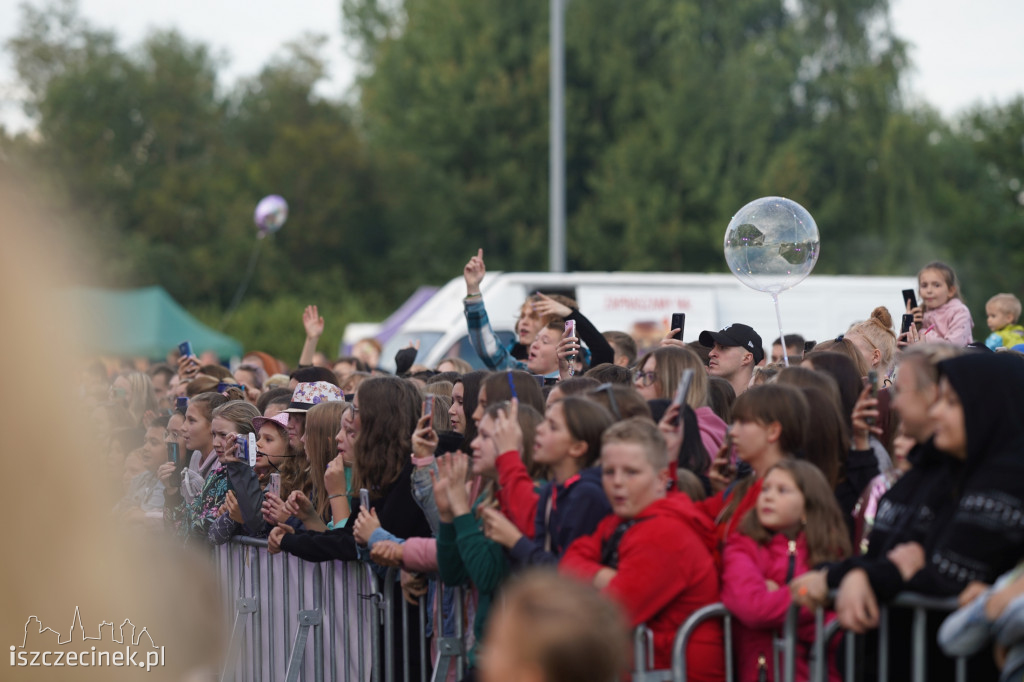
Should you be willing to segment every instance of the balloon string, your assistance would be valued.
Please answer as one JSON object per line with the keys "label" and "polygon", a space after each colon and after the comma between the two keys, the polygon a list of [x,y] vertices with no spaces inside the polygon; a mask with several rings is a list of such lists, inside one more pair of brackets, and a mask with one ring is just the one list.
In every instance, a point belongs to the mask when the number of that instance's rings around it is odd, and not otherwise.
{"label": "balloon string", "polygon": [[257,239],[251,254],[247,269],[242,281],[239,286],[230,305],[223,318],[220,325],[220,330],[224,330],[236,310],[240,304],[253,275],[260,251],[261,246],[265,239]]}
{"label": "balloon string", "polygon": [[781,316],[779,307],[778,294],[772,293],[771,295],[775,308],[779,332],[779,336],[782,348],[783,358],[785,367],[790,367],[788,356],[786,340],[782,331],[782,327]]}

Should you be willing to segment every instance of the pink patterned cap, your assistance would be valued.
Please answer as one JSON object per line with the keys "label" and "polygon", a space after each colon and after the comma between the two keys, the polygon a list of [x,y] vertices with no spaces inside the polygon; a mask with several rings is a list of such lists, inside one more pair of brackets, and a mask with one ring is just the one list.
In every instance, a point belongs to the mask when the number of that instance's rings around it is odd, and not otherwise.
{"label": "pink patterned cap", "polygon": [[305,413],[315,405],[322,402],[343,401],[344,395],[338,386],[322,381],[317,382],[301,383],[297,385],[288,408],[285,412],[294,413]]}

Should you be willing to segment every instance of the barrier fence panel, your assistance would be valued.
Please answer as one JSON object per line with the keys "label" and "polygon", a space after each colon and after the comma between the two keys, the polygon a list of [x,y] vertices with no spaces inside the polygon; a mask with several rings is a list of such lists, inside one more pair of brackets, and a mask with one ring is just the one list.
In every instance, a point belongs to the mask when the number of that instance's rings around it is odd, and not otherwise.
{"label": "barrier fence panel", "polygon": [[[959,606],[956,597],[940,598],[908,593],[899,594],[890,604],[880,606],[879,611],[877,658],[877,679],[881,682],[888,682],[891,657],[910,655],[911,682],[924,682],[928,679],[929,639],[927,623],[928,613],[945,614],[956,610]],[[824,611],[819,608],[815,614],[815,640],[812,648],[810,666],[810,680],[817,682],[828,682],[829,658],[832,640],[841,631],[837,620],[826,622]],[[911,610],[910,646],[909,651],[895,651],[891,644],[891,630],[890,617],[893,610]],[[858,670],[858,635],[847,631],[844,635],[845,645],[845,661],[843,679],[848,682],[858,679],[857,672],[863,676],[863,670]],[[967,658],[959,657],[954,659],[956,682],[966,682]],[[794,655],[796,651],[786,648],[786,657]],[[788,617],[796,615],[796,607],[791,607]],[[792,676],[783,676],[784,682],[792,680]]]}
{"label": "barrier fence panel", "polygon": [[437,580],[415,608],[407,606],[400,588],[397,569],[390,569],[381,581],[364,562],[340,562],[308,563],[285,553],[270,555],[264,539],[238,537],[215,549],[216,565],[225,600],[225,612],[230,615],[231,642],[221,682],[303,681],[362,682],[454,682],[465,675],[465,655],[468,648],[465,614],[470,607],[465,588],[445,588]]}
{"label": "barrier fence panel", "polygon": [[220,582],[228,596],[233,617],[231,646],[221,680],[243,682],[267,680],[353,682],[378,682],[382,668],[377,660],[381,647],[374,642],[380,621],[381,600],[373,574],[360,562],[342,562],[308,563],[285,553],[270,555],[266,550],[266,540],[251,538],[237,538],[215,549]]}
{"label": "barrier fence panel", "polygon": [[672,660],[672,682],[686,682],[687,676],[686,650],[690,639],[700,624],[713,618],[723,618],[723,628],[726,682],[733,682],[735,678],[733,659],[732,616],[722,603],[716,603],[701,608],[694,612],[681,626],[677,632],[673,645]]}
{"label": "barrier fence panel", "polygon": [[[929,639],[927,623],[927,613],[946,614],[958,608],[956,597],[938,598],[909,593],[897,595],[890,604],[880,607],[879,616],[877,659],[879,682],[888,682],[890,655],[910,655],[911,682],[928,681],[928,665]],[[685,652],[691,637],[700,624],[712,618],[721,618],[723,622],[726,682],[732,682],[736,679],[732,634],[732,616],[720,602],[695,611],[678,629],[673,646],[671,670],[653,670],[653,638],[650,629],[642,625],[633,630],[633,664],[632,679],[636,682],[687,682],[687,675]],[[831,642],[842,632],[836,619],[827,620],[823,608],[815,611],[815,639],[810,648],[809,679],[816,682],[829,682],[829,657],[835,652]],[[773,667],[776,681],[795,682],[796,670],[798,610],[795,606],[790,608],[783,629],[775,643],[777,654]],[[911,645],[908,651],[893,651],[890,640],[890,611],[897,610],[911,610]],[[855,682],[859,671],[863,676],[863,661],[858,663],[856,634],[843,631],[845,650],[843,679],[847,682]],[[962,657],[953,659],[957,682],[967,682],[967,659]]]}

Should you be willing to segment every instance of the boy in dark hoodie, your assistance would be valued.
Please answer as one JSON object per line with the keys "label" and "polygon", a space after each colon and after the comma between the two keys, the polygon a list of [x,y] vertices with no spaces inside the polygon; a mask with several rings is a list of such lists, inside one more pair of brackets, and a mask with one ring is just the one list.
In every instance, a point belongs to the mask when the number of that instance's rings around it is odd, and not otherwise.
{"label": "boy in dark hoodie", "polygon": [[[624,607],[633,627],[646,623],[653,633],[655,666],[661,670],[671,666],[672,645],[677,629],[695,610],[719,600],[719,574],[712,555],[715,535],[712,522],[683,494],[668,491],[670,476],[665,441],[657,427],[647,420],[635,418],[619,422],[607,430],[602,439],[601,469],[604,488],[614,512],[602,521],[593,534],[581,537],[570,546],[560,562],[560,570],[578,577],[606,592]],[[709,620],[697,628],[686,651],[688,679],[707,682],[724,680],[724,653],[721,623]]]}

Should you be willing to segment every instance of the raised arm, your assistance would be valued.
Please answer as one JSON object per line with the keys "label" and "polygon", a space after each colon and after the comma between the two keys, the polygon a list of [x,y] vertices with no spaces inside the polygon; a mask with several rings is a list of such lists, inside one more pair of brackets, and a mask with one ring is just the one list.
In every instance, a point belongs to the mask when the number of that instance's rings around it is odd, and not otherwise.
{"label": "raised arm", "polygon": [[299,366],[312,366],[318,342],[323,333],[325,324],[323,319],[318,312],[317,306],[311,305],[305,308],[302,318],[306,336],[299,360]]}
{"label": "raised arm", "polygon": [[467,289],[467,295],[464,300],[464,310],[470,342],[485,365],[491,370],[522,369],[522,364],[515,360],[502,345],[490,324],[486,310],[483,303],[480,285],[486,273],[482,249],[478,249],[477,255],[471,258],[464,268],[464,277]]}

